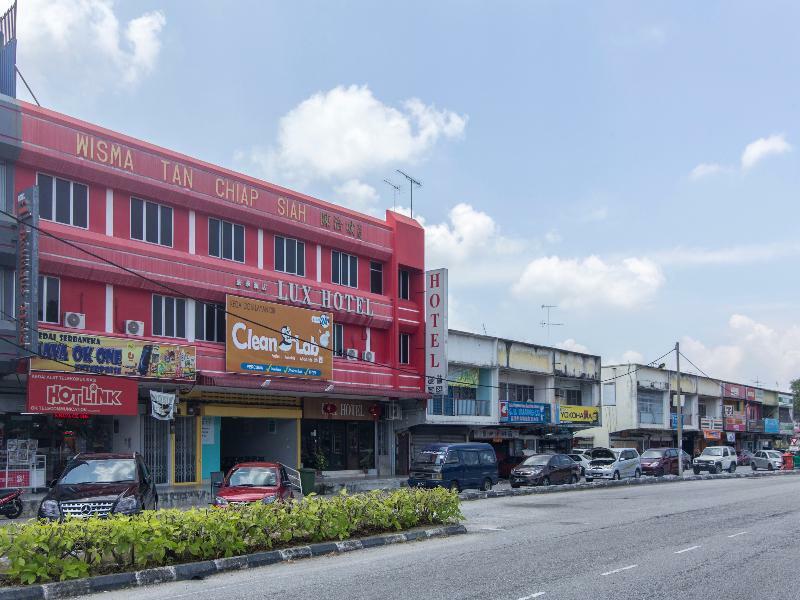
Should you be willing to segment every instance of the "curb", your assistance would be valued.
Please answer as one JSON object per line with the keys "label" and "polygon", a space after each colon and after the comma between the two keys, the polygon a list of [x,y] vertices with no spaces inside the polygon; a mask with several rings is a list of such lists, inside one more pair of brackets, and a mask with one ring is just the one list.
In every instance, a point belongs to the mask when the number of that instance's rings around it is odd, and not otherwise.
{"label": "curb", "polygon": [[468,501],[495,498],[554,493],[636,485],[651,485],[708,480],[758,478],[800,475],[800,469],[790,471],[763,471],[727,474],[718,474],[694,475],[682,478],[672,475],[634,479],[597,481],[589,483],[585,482],[575,484],[553,485],[545,487],[526,487],[513,489],[493,490],[487,492],[479,491],[470,491],[459,493],[459,498],[463,501]]}
{"label": "curb", "polygon": [[7,588],[0,588],[0,600],[49,600],[175,581],[204,578],[218,573],[264,566],[324,555],[336,554],[412,541],[466,534],[466,527],[461,524],[425,529],[418,529],[400,533],[393,533],[334,542],[323,542],[309,545],[262,552],[240,556],[160,567],[139,571],[97,576],[76,580]]}

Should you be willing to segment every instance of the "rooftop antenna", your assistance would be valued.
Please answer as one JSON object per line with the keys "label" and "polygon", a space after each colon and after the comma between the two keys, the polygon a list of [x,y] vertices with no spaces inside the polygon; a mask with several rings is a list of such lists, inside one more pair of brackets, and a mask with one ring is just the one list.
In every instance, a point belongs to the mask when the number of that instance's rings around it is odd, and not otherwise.
{"label": "rooftop antenna", "polygon": [[564,326],[564,323],[555,323],[551,321],[550,315],[551,309],[555,309],[559,307],[556,305],[548,305],[544,304],[540,306],[542,310],[546,310],[547,318],[546,316],[546,321],[541,321],[540,324],[543,327],[547,327],[548,335],[547,340],[550,344],[551,326]]}
{"label": "rooftop antenna", "polygon": [[421,188],[422,183],[403,171],[398,169],[396,169],[397,172],[405,177],[409,181],[410,199],[410,215],[413,220],[413,191],[414,185]]}
{"label": "rooftop antenna", "polygon": [[756,377],[753,381],[754,385],[759,386],[764,382],[758,379],[760,378]]}
{"label": "rooftop antenna", "polygon": [[396,210],[396,205],[397,195],[402,186],[394,184],[394,183],[388,179],[383,179],[383,182],[390,186],[393,190],[393,210],[397,211]]}

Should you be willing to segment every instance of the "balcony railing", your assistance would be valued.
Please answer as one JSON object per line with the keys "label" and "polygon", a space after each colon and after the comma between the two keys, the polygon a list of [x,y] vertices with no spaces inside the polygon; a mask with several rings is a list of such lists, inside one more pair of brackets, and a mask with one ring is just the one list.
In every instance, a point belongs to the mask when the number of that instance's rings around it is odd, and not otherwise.
{"label": "balcony railing", "polygon": [[454,399],[440,396],[431,398],[428,405],[428,414],[434,415],[453,416],[491,416],[490,400]]}

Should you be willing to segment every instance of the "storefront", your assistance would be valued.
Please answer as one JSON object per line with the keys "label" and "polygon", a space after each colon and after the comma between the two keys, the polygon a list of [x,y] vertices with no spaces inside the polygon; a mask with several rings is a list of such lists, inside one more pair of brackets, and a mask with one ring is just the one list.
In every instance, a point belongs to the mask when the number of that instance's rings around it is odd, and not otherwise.
{"label": "storefront", "polygon": [[373,472],[376,467],[375,457],[376,443],[376,424],[381,412],[380,406],[377,401],[341,399],[307,398],[303,400],[303,417],[301,425],[301,460],[303,465],[322,471],[354,471]]}

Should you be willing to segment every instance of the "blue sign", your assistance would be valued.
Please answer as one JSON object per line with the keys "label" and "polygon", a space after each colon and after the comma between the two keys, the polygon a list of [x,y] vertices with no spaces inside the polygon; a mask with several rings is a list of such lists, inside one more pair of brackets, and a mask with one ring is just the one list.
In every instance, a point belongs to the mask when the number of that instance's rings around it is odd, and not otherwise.
{"label": "blue sign", "polygon": [[508,423],[520,423],[545,424],[550,422],[550,404],[540,403],[514,402],[500,401],[500,421]]}
{"label": "blue sign", "polygon": [[[677,414],[672,412],[671,417],[671,428],[673,429],[677,429]],[[685,427],[685,416],[686,416],[683,412],[681,415],[681,422]]]}
{"label": "blue sign", "polygon": [[779,423],[778,419],[765,418],[763,419],[764,425],[764,433],[779,433]]}

